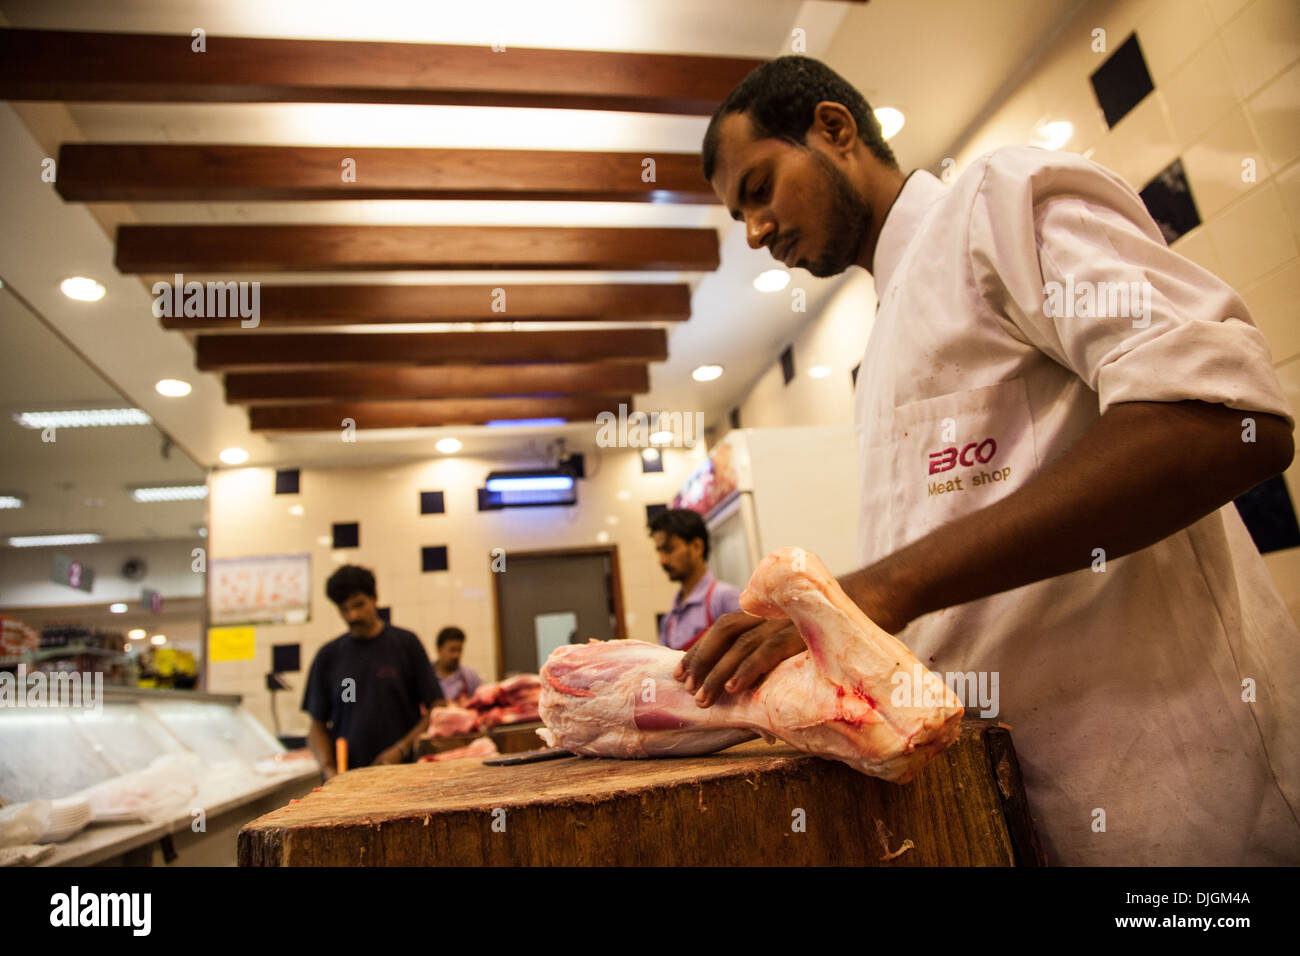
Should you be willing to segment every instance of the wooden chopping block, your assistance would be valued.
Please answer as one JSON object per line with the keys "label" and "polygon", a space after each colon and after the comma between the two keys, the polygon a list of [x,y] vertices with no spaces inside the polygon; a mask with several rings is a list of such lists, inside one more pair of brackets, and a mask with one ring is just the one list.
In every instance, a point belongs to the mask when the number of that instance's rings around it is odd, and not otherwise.
{"label": "wooden chopping block", "polygon": [[850,865],[887,866],[964,865],[1039,865],[1042,857],[1031,823],[1009,732],[988,721],[968,719],[957,741],[905,786],[864,776],[843,764],[805,755],[785,745],[751,741],[708,756],[653,760],[572,757],[512,767],[488,767],[476,760],[362,768],[333,778],[319,792],[244,825],[237,838],[240,866],[385,865]]}

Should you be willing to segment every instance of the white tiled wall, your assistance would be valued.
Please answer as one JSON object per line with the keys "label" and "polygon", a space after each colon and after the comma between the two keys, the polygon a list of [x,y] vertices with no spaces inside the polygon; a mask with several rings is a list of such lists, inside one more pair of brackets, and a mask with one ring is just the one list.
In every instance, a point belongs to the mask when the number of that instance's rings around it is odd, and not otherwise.
{"label": "white tiled wall", "polygon": [[[664,450],[664,473],[643,473],[637,449],[584,449],[588,477],[579,482],[578,505],[572,508],[531,508],[479,513],[475,494],[488,472],[502,463],[454,456],[385,467],[301,470],[299,495],[274,495],[274,469],[250,468],[217,471],[210,480],[210,556],[215,558],[309,552],[312,559],[311,620],[301,625],[257,626],[254,660],[209,663],[209,690],[243,694],[249,710],[271,728],[270,696],[264,685],[273,643],[300,643],[303,672],[288,677],[295,689],[279,695],[277,706],[283,734],[305,734],[309,719],[299,709],[307,669],[319,647],[345,630],[337,611],[324,595],[325,581],[337,566],[349,562],[370,568],[376,574],[379,605],[391,607],[391,622],[416,632],[433,658],[437,633],[444,625],[459,625],[468,635],[463,660],[487,680],[497,679],[494,607],[489,553],[496,547],[508,552],[614,543],[618,548],[627,633],[630,638],[656,642],[655,616],[670,607],[675,588],[661,571],[646,529],[645,505],[668,504],[703,451]],[[333,522],[360,523],[360,547],[334,551],[330,537]],[[449,571],[424,573],[421,569],[421,546],[448,546]],[[444,491],[445,515],[419,515],[419,491]],[[290,514],[292,505],[302,505],[303,515]]]}

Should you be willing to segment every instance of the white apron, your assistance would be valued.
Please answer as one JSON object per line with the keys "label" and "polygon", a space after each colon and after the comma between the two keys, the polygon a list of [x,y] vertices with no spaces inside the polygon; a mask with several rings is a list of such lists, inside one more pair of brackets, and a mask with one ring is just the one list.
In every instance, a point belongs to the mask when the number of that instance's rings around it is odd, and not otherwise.
{"label": "white apron", "polygon": [[[1130,188],[1080,157],[1009,147],[979,161],[951,187],[922,171],[912,174],[886,220],[874,264],[880,305],[854,394],[862,480],[858,558],[864,566],[1024,485],[1044,463],[1062,455],[1112,401],[1197,399],[1290,416],[1271,368],[1252,359],[1266,348],[1231,289],[1166,249]],[[898,635],[936,673],[997,672],[999,719],[1010,725],[1034,820],[1051,865],[1216,865],[1300,863],[1300,742],[1294,710],[1300,679],[1300,637],[1233,505],[1150,547],[1104,564],[922,616]],[[1115,275],[1135,265],[1171,290],[1137,340],[1128,321],[1055,323],[1029,312],[1055,262],[1078,253],[1070,270]],[[1188,324],[1188,309],[1215,309],[1224,301],[1222,320]],[[1201,361],[1216,350],[1230,350],[1241,362]],[[1083,562],[1100,542],[1078,541]],[[1126,262],[1103,261],[1105,248]]]}

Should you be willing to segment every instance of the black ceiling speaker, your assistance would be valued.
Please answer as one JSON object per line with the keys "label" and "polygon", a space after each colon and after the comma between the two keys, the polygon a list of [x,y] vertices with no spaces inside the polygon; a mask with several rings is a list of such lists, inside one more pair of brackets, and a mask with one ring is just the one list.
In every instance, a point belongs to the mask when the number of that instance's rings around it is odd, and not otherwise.
{"label": "black ceiling speaker", "polygon": [[134,557],[126,560],[121,568],[121,574],[125,579],[134,581],[141,580],[147,572],[147,565],[143,559]]}

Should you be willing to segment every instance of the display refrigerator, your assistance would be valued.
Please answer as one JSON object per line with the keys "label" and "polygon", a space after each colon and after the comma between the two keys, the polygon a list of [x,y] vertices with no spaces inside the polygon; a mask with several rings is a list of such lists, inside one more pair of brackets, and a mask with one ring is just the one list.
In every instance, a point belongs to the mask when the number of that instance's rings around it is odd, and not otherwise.
{"label": "display refrigerator", "polygon": [[858,455],[855,428],[851,425],[826,426],[740,429],[730,431],[711,448],[706,459],[690,474],[673,501],[673,507],[694,509],[704,517],[710,533],[709,569],[716,578],[744,588],[762,556],[782,546],[798,546],[819,556],[833,575],[854,571],[858,504]]}

